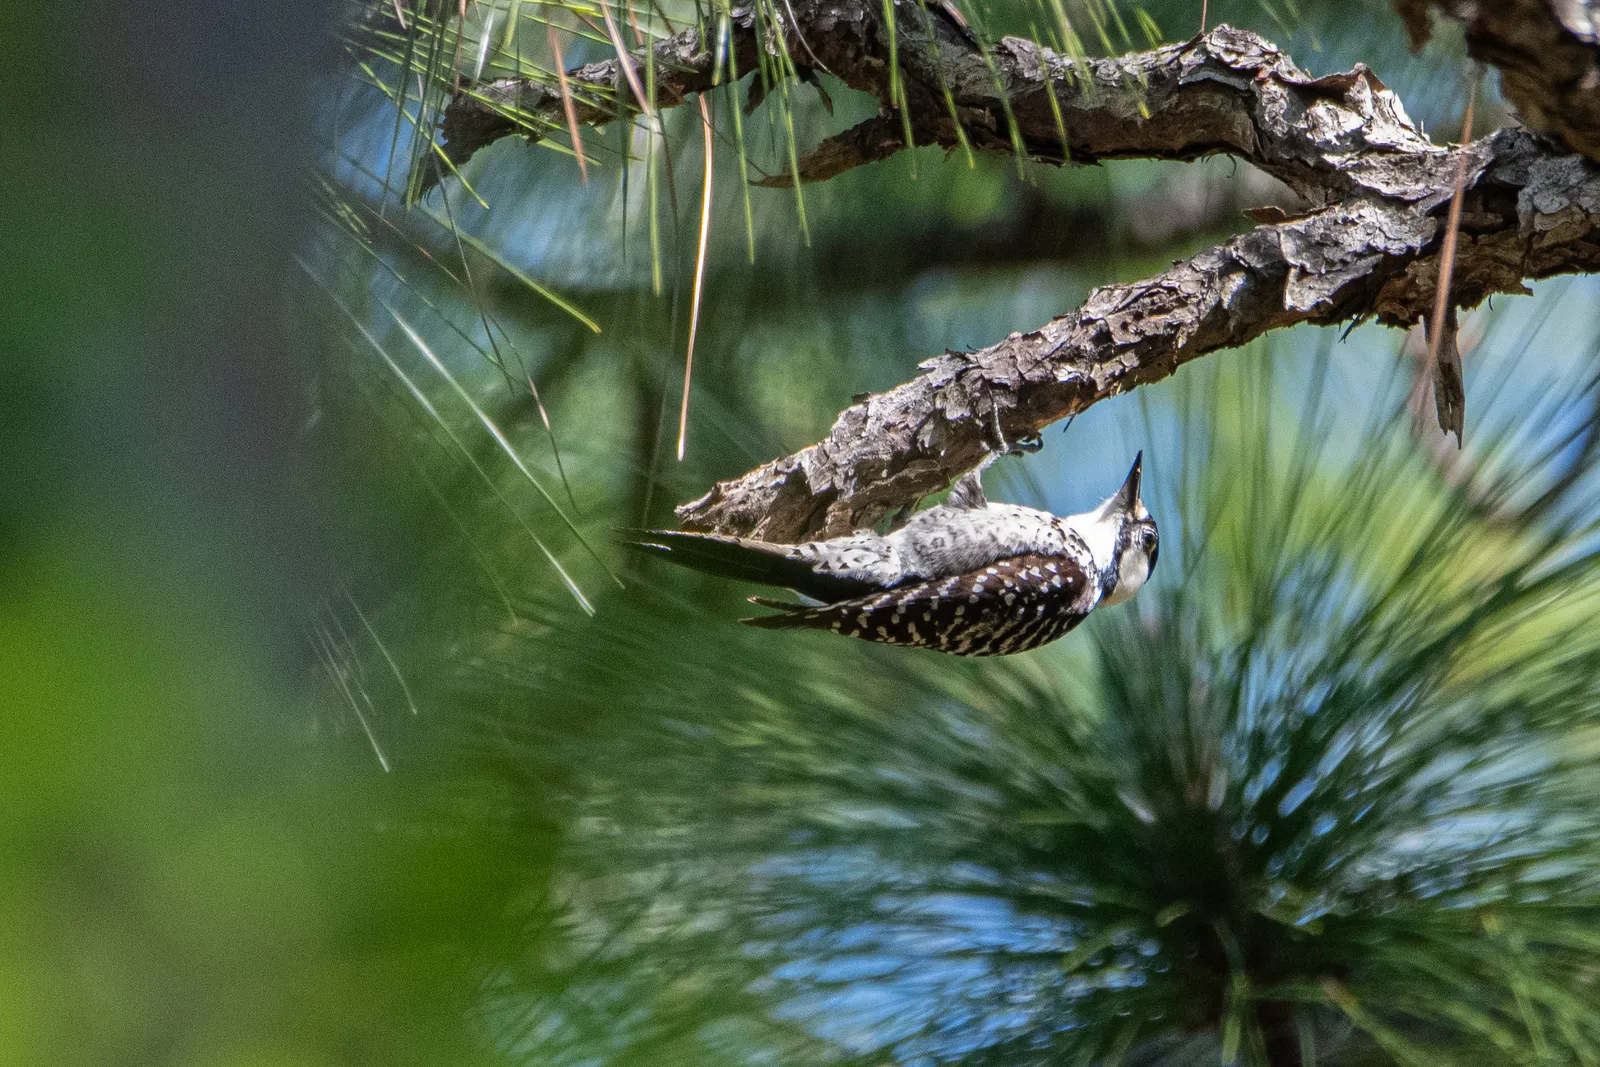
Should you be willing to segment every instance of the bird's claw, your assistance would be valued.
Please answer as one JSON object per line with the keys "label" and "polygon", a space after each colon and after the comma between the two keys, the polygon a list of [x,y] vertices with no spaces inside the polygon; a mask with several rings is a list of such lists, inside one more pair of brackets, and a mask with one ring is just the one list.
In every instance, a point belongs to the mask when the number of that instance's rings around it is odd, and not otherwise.
{"label": "bird's claw", "polygon": [[1040,451],[1045,445],[1040,433],[1034,432],[1020,436],[1014,441],[1007,441],[1000,419],[999,409],[995,408],[991,413],[995,438],[999,447],[984,446],[990,451],[990,456],[984,463],[985,468],[995,458],[1004,455],[1029,454]]}

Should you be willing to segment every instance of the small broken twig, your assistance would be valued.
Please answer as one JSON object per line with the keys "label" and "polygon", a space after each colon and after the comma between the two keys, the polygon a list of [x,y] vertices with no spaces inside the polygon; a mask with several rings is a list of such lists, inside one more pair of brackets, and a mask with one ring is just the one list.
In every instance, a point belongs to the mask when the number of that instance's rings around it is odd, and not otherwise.
{"label": "small broken twig", "polygon": [[1458,449],[1463,446],[1465,392],[1463,371],[1457,339],[1457,320],[1450,293],[1466,177],[1467,159],[1466,146],[1470,146],[1475,102],[1481,82],[1482,66],[1475,65],[1467,96],[1460,138],[1462,149],[1458,154],[1454,192],[1450,204],[1442,247],[1434,307],[1426,323],[1428,340],[1428,364],[1432,372],[1436,413],[1441,429],[1456,436]]}

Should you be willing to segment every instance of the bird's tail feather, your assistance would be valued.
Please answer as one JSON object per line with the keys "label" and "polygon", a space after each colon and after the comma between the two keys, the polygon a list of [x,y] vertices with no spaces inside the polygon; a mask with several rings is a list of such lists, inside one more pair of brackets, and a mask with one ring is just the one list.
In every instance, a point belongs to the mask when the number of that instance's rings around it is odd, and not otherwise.
{"label": "bird's tail feather", "polygon": [[868,582],[815,572],[810,563],[790,556],[793,546],[722,535],[671,531],[627,531],[624,543],[641,550],[661,554],[673,562],[704,572],[750,582],[790,588],[820,600],[838,600],[861,595],[875,588]]}
{"label": "bird's tail feather", "polygon": [[776,609],[791,614],[807,612],[813,609],[812,605],[802,604],[789,601],[784,601],[758,596],[747,597],[748,602],[760,606]]}
{"label": "bird's tail feather", "polygon": [[750,601],[760,606],[778,609],[780,614],[749,617],[739,619],[742,624],[765,629],[785,629],[826,628],[828,623],[820,621],[824,611],[812,606],[772,600],[767,598],[751,597]]}

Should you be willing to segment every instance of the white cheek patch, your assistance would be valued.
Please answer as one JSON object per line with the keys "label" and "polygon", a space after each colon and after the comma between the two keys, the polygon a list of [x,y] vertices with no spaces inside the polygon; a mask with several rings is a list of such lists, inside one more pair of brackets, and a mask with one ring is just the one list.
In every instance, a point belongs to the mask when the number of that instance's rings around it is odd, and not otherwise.
{"label": "white cheek patch", "polygon": [[1116,587],[1103,603],[1107,605],[1115,605],[1131,599],[1148,579],[1150,571],[1148,555],[1145,551],[1130,549],[1124,552],[1120,562]]}

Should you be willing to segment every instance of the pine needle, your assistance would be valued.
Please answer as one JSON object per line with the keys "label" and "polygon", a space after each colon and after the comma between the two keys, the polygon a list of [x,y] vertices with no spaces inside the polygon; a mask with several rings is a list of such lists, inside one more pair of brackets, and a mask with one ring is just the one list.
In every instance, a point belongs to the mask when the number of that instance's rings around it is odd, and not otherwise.
{"label": "pine needle", "polygon": [[[900,114],[903,138],[908,149],[915,147],[912,127],[906,95],[898,58],[897,31],[895,21],[894,0],[884,0],[883,9],[885,32],[888,39],[888,52],[890,106]],[[911,160],[912,173],[915,178],[915,155],[907,157]],[[792,160],[792,165],[798,164]]]}
{"label": "pine needle", "polygon": [[1448,334],[1451,351],[1445,354],[1451,359],[1460,386],[1459,354],[1455,352],[1456,339],[1453,323],[1446,320],[1451,309],[1450,294],[1468,160],[1466,149],[1471,141],[1475,102],[1481,79],[1482,67],[1476,66],[1469,88],[1463,119],[1454,190],[1451,201],[1441,251],[1435,301],[1429,325],[1428,365],[1434,376],[1436,404],[1442,430],[1456,432],[1458,448],[1462,446],[1462,414],[1458,407],[1441,395],[1441,350]]}
{"label": "pine needle", "polygon": [[345,669],[340,666],[337,648],[325,625],[319,621],[312,624],[313,647],[321,660],[325,671],[344,696],[368,741],[382,770],[387,773],[391,771],[391,766],[377,738],[352,689]]}
{"label": "pine needle", "polygon": [[736,61],[728,41],[731,34],[731,25],[724,17],[719,35],[728,56],[731,79],[723,85],[734,124],[734,140],[739,164],[748,260],[753,265],[756,259],[756,251],[748,163],[747,159],[738,84],[741,72],[737,70]]}
{"label": "pine needle", "polygon": [[509,52],[515,42],[520,14],[520,10],[523,0],[510,0],[505,28],[500,47],[501,51]]}
{"label": "pine needle", "polygon": [[415,717],[419,712],[411,691],[398,664],[352,594],[346,589],[343,594],[387,665],[400,688],[411,714]]}
{"label": "pine needle", "polygon": [[[524,478],[556,513],[583,547],[604,567],[604,562],[588,543],[572,519],[526,464],[499,426],[476,401],[415,329],[393,308],[381,304],[422,356],[444,380],[473,414]],[[592,607],[563,567],[546,548],[545,554],[569,588],[592,615]]]}
{"label": "pine needle", "polygon": [[563,56],[554,25],[547,22],[547,35],[549,44],[553,54],[561,97],[570,135],[580,171],[581,182],[587,185],[587,166],[574,104]]}
{"label": "pine needle", "polygon": [[612,42],[627,82],[641,108],[653,124],[655,119],[654,110],[635,69],[632,57],[621,36],[608,4],[605,0],[598,0],[608,35]]}
{"label": "pine needle", "polygon": [[680,462],[684,460],[693,357],[702,298],[712,206],[714,145],[712,116],[706,95],[700,94],[699,105],[704,126],[704,179],[702,199],[702,208],[691,309],[691,318],[688,339],[676,455]]}
{"label": "pine needle", "polygon": [[643,48],[646,42],[646,36],[641,30],[638,20],[636,9],[630,4],[625,4],[628,19],[637,46]]}
{"label": "pine needle", "polygon": [[459,92],[461,85],[461,65],[465,24],[468,13],[468,0],[459,0],[457,30],[455,37],[455,51],[451,62],[452,72],[452,91]]}
{"label": "pine needle", "polygon": [[423,208],[422,213],[446,230],[455,233],[459,240],[484,255],[519,283],[550,302],[577,320],[593,333],[602,333],[601,327],[594,319],[573,304],[535,280],[505,258],[501,253],[485,242],[469,233],[457,230],[449,219],[428,208]]}
{"label": "pine needle", "polygon": [[575,514],[579,514],[579,508],[569,481],[565,475],[564,468],[550,418],[531,373],[526,380],[551,446],[554,460],[559,476]]}
{"label": "pine needle", "polygon": [[[492,493],[520,525],[547,560],[584,611],[591,616],[596,614],[592,604],[548,547],[505,497],[499,487],[423,391],[387,351],[361,318],[339,298],[304,260],[297,256],[295,261],[344,315],[385,364],[391,373],[450,440]],[[382,305],[424,356],[466,402],[528,480],[565,522],[580,544],[590,552],[610,577],[620,586],[621,582],[604,564],[559,505],[525,466],[495,425],[437,359],[419,336],[392,307]]]}
{"label": "pine needle", "polygon": [[789,98],[788,82],[783,82],[780,91],[780,96],[783,101],[782,118],[785,128],[790,170],[792,176],[795,193],[798,223],[803,241],[808,249],[811,245],[811,237],[806,212],[794,123],[792,103]]}

